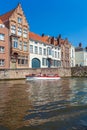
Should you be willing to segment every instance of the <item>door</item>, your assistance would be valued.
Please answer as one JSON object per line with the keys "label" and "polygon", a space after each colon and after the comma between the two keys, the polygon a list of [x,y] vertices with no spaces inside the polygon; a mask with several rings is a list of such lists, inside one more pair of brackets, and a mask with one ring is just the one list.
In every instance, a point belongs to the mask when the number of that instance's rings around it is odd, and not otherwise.
{"label": "door", "polygon": [[36,58],[32,59],[32,68],[40,68],[40,60]]}

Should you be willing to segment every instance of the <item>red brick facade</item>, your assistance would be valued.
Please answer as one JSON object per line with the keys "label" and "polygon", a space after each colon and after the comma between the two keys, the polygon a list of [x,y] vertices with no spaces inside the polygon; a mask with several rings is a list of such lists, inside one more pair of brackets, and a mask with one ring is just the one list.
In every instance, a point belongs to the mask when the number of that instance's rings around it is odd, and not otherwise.
{"label": "red brick facade", "polygon": [[63,39],[59,36],[57,40],[58,42],[58,44],[61,48],[61,66],[66,68],[69,67],[70,67],[70,49],[71,45],[68,40],[69,39]]}
{"label": "red brick facade", "polygon": [[29,66],[29,44],[28,46],[29,42],[29,27],[25,16],[20,4],[15,9],[1,16],[0,17],[0,18],[4,23],[7,28],[8,28],[9,34],[9,42],[10,54],[9,52],[10,56],[10,62],[8,61],[10,65],[10,68],[28,68]]}
{"label": "red brick facade", "polygon": [[[9,68],[10,67],[9,60],[10,62],[9,52],[10,54],[9,43],[8,34],[8,30],[6,26],[5,28],[5,26],[1,20],[0,21],[0,69],[3,68]],[[2,36],[3,36],[3,37],[2,38]]]}

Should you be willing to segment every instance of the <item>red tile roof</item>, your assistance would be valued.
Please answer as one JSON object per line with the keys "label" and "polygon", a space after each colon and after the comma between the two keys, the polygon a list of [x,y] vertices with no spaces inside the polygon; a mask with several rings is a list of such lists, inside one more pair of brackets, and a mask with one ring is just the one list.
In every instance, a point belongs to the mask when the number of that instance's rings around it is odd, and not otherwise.
{"label": "red tile roof", "polygon": [[43,36],[42,38],[46,41],[48,41],[49,37],[50,36]]}
{"label": "red tile roof", "polygon": [[9,18],[13,13],[15,9],[11,10],[11,11],[6,13],[6,14],[1,15],[0,18],[2,21],[5,21],[9,19]]}
{"label": "red tile roof", "polygon": [[46,39],[39,35],[32,32],[29,32],[29,38],[36,41],[42,42],[48,44],[49,44]]}

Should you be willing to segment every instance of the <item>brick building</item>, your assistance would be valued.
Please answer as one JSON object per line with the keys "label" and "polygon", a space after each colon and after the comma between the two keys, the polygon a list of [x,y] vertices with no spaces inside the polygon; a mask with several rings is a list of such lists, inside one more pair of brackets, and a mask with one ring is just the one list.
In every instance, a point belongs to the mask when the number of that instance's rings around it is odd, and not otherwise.
{"label": "brick building", "polygon": [[9,49],[9,44],[8,33],[8,29],[4,24],[2,20],[0,20],[0,70],[2,68],[6,69],[4,68],[9,68],[10,67],[9,60],[10,62],[9,52],[10,54]]}
{"label": "brick building", "polygon": [[43,35],[43,39],[45,39],[51,44],[56,45],[54,46],[59,46],[61,49],[61,66],[66,68],[69,67],[70,67],[70,51],[71,45],[68,40],[69,39],[63,39],[62,40],[61,35],[59,35],[58,38],[52,37],[48,36],[50,37],[44,36]]}
{"label": "brick building", "polygon": [[8,46],[10,47],[5,46],[8,48],[9,48],[10,62],[8,59],[10,66],[10,68],[28,68],[29,64],[29,57],[28,59],[29,53],[29,48],[28,50],[29,44],[28,46],[29,42],[29,28],[28,23],[25,16],[20,4],[18,4],[18,6],[16,8],[9,12],[5,14],[0,16],[0,20],[1,19],[8,30],[8,36],[9,42],[8,42],[7,38],[5,42],[10,44]]}
{"label": "brick building", "polygon": [[61,61],[62,67],[66,67],[64,68],[70,67],[70,61],[71,63],[70,58],[70,53],[71,45],[68,40],[69,39],[62,39],[60,34],[58,38],[57,37],[58,44],[61,48]]}

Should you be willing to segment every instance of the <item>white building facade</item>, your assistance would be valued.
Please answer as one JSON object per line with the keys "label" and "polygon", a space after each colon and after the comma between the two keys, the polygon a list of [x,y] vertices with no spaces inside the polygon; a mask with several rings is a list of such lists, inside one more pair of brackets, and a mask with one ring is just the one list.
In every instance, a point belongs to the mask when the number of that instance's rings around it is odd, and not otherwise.
{"label": "white building facade", "polygon": [[77,66],[87,66],[87,50],[85,49],[81,49],[83,50],[76,51],[75,54],[75,62]]}
{"label": "white building facade", "polygon": [[30,61],[29,66],[29,68],[56,68],[61,66],[61,48],[59,46],[55,46],[51,44],[48,44],[44,42],[40,41],[36,41],[35,39],[31,39],[31,38],[30,36],[29,45],[29,53],[30,51],[29,57]]}
{"label": "white building facade", "polygon": [[75,67],[75,47],[71,45],[70,52],[70,67]]}

